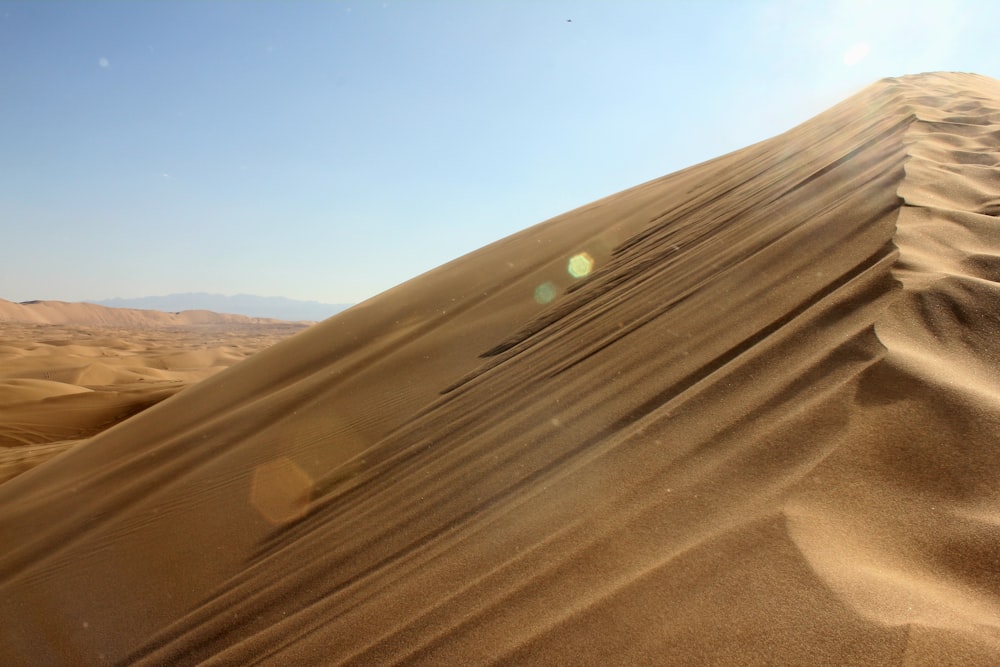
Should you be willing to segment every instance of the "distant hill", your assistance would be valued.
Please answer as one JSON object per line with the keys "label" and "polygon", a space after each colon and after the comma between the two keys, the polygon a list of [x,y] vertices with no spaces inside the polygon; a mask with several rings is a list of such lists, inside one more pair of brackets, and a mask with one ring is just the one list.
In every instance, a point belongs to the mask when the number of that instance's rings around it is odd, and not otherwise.
{"label": "distant hill", "polygon": [[189,310],[207,310],[219,313],[227,313],[292,321],[321,321],[351,306],[353,304],[326,304],[314,301],[302,301],[281,297],[266,297],[243,294],[228,296],[219,294],[199,293],[184,293],[161,296],[152,296],[126,299],[118,298],[89,302],[108,307],[146,309],[174,312]]}
{"label": "distant hill", "polygon": [[247,316],[240,314],[211,312],[205,309],[187,309],[177,312],[165,312],[155,309],[138,309],[109,307],[91,303],[34,300],[17,303],[0,299],[0,322],[32,323],[141,329],[151,328],[232,325],[289,325],[281,319]]}

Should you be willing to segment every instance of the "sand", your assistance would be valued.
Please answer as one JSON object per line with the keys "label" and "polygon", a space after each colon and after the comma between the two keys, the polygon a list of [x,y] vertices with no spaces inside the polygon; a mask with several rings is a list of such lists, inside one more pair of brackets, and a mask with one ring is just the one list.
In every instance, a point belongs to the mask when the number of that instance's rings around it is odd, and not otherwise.
{"label": "sand", "polygon": [[[88,304],[46,302],[45,316],[65,324],[39,324],[35,313],[20,305],[0,301],[0,314],[12,319],[0,320],[0,483],[27,470],[194,384],[305,328],[306,324],[244,321],[212,313],[198,313],[204,324],[175,324],[176,318],[164,318],[164,313],[93,307]],[[102,328],[65,323],[96,320],[104,324]],[[10,321],[21,316],[25,321]]]}
{"label": "sand", "polygon": [[885,79],[785,134],[582,207],[456,260],[270,347],[0,486],[0,662],[7,664],[169,664],[980,665],[1000,663],[1000,225],[1000,82],[967,73]]}

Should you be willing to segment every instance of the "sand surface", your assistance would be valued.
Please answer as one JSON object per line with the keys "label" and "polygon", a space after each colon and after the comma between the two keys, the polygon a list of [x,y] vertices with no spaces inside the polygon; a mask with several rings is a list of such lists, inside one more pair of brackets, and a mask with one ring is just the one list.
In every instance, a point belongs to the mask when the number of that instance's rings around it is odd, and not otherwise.
{"label": "sand surface", "polygon": [[943,665],[1000,665],[1000,82],[974,75],[946,74],[884,80],[783,135],[587,205],[454,261],[289,338],[0,486],[0,664],[78,664]]}
{"label": "sand surface", "polygon": [[[301,323],[225,321],[228,315],[211,324],[165,325],[160,313],[141,311],[148,319],[137,318],[134,312],[105,308],[101,318],[105,327],[31,323],[0,320],[0,483],[16,476],[117,423],[305,328]],[[84,304],[58,304],[48,301],[47,317],[70,323],[84,305],[86,314],[101,312]],[[18,316],[17,309],[8,309],[6,315]]]}

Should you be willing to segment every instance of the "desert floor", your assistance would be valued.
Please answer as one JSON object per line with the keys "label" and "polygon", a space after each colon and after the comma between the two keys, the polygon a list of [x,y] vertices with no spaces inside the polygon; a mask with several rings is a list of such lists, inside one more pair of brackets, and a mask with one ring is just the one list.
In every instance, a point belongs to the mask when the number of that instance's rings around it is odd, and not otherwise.
{"label": "desert floor", "polygon": [[0,321],[0,482],[5,481],[196,383],[305,328],[300,324],[216,325],[134,329],[22,323]]}

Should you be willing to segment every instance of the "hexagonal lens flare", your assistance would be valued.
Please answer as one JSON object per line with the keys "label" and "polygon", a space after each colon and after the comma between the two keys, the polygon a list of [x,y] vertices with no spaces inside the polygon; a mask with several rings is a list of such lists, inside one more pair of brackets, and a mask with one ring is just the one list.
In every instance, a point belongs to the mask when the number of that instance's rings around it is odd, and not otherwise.
{"label": "hexagonal lens flare", "polygon": [[573,277],[578,279],[587,276],[593,269],[595,261],[587,252],[582,252],[571,257],[568,262],[567,269],[568,273]]}

